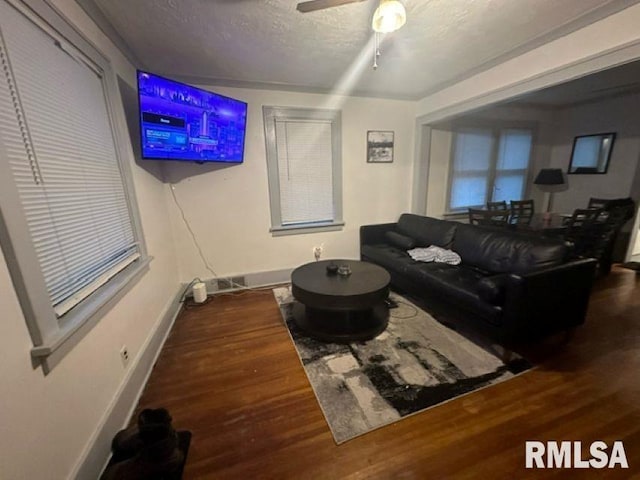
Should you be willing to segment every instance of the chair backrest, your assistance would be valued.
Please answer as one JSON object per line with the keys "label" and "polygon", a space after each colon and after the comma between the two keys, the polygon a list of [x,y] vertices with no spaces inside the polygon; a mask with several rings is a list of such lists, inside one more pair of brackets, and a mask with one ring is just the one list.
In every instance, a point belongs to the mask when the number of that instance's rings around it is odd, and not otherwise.
{"label": "chair backrest", "polygon": [[487,210],[491,211],[500,210],[507,210],[507,205],[506,201],[501,201],[497,202],[487,202]]}
{"label": "chair backrest", "polygon": [[606,208],[610,201],[610,199],[604,199],[592,197],[589,200],[587,209],[606,209]]}
{"label": "chair backrest", "polygon": [[594,205],[603,204],[604,211],[597,226],[597,231],[598,237],[592,249],[592,256],[599,259],[598,269],[599,273],[605,274],[610,271],[613,260],[613,256],[614,248],[619,232],[628,221],[635,217],[635,202],[629,197],[624,198],[604,199],[591,198],[589,203]]}
{"label": "chair backrest", "polygon": [[486,210],[469,208],[468,211],[469,219],[469,223],[473,225],[492,226],[507,226],[510,212],[506,209],[500,210]]}
{"label": "chair backrest", "polygon": [[609,215],[609,222],[613,224],[615,228],[621,229],[624,224],[635,216],[635,202],[629,198],[627,202],[623,203],[621,202],[617,204],[612,203],[608,206],[606,210]]}
{"label": "chair backrest", "polygon": [[609,225],[606,221],[607,217],[604,210],[595,208],[593,209],[576,209],[573,213],[567,224],[565,239],[573,243],[574,247],[574,254],[578,256],[598,258],[601,256],[601,251],[606,240],[606,233],[609,229]]}
{"label": "chair backrest", "polygon": [[608,213],[609,219],[609,223],[613,224],[615,228],[620,228],[629,220],[634,217],[635,209],[635,202],[629,197],[625,198],[603,199],[591,197],[589,201],[589,208],[601,208]]}
{"label": "chair backrest", "polygon": [[526,225],[530,224],[534,213],[534,199],[529,199],[531,200],[511,201],[510,204],[511,211],[510,220],[510,224]]}
{"label": "chair backrest", "polygon": [[587,209],[575,209],[567,224],[567,231],[577,230],[596,222],[599,218],[603,216],[604,210],[601,208],[591,208]]}

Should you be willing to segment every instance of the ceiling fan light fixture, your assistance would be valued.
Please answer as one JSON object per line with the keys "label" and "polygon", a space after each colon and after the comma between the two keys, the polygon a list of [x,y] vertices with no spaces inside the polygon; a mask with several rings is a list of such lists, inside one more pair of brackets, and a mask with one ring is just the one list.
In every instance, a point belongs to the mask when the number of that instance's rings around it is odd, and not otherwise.
{"label": "ceiling fan light fixture", "polygon": [[398,0],[381,0],[377,9],[375,10],[372,21],[372,27],[375,32],[380,33],[390,33],[399,29],[406,23],[406,10],[402,3]]}

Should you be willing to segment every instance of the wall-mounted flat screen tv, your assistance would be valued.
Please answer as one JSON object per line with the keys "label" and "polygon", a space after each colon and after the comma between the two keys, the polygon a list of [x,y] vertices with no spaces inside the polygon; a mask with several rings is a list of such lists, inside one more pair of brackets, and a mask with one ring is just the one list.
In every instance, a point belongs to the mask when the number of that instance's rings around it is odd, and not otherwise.
{"label": "wall-mounted flat screen tv", "polygon": [[148,159],[203,162],[243,163],[247,112],[247,103],[146,72],[138,71],[138,96],[142,158]]}

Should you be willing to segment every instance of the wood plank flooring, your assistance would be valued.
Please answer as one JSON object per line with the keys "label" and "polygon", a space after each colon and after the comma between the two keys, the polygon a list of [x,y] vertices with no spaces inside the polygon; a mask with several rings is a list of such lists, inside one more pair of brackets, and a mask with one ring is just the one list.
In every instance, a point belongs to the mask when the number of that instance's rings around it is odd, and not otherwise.
{"label": "wood plank flooring", "polygon": [[[554,337],[520,351],[541,366],[514,379],[455,400],[337,446],[333,440],[269,290],[219,296],[206,306],[184,310],[179,316],[154,369],[137,409],[165,406],[173,414],[175,428],[192,430],[193,436],[184,479],[315,479],[572,478],[640,478],[640,274],[616,267],[609,276],[597,282],[590,304],[587,321],[569,340]],[[524,470],[524,442],[528,440],[581,440],[585,453],[592,440],[623,440],[630,470]]]}

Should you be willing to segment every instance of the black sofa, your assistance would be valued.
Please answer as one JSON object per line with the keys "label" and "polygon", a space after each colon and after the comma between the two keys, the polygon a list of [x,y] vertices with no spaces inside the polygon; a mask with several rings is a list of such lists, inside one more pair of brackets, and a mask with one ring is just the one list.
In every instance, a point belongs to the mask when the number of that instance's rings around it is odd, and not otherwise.
{"label": "black sofa", "polygon": [[[584,322],[587,307],[597,262],[593,259],[570,260],[570,246],[562,241],[527,235],[507,230],[476,226],[411,214],[402,214],[397,223],[367,225],[360,227],[360,252],[362,260],[380,265],[390,271],[392,288],[412,294],[435,306],[445,306],[467,325],[502,342],[521,341],[543,336],[556,331],[567,330]],[[461,256],[462,263],[456,266],[440,263],[415,262],[406,252],[413,248],[434,245],[452,250]]]}

